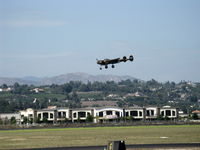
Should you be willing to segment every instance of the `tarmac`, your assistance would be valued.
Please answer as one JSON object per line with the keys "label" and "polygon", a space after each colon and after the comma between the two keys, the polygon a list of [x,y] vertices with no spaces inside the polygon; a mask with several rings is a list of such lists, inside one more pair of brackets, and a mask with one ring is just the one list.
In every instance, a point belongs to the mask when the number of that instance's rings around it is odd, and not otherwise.
{"label": "tarmac", "polygon": [[[196,150],[200,150],[200,143],[172,143],[170,144],[138,144],[126,145],[126,149],[129,150],[133,150],[152,149],[156,150],[154,149],[160,150],[160,149],[164,150],[168,150],[185,149],[190,150],[188,149]],[[87,146],[71,147],[57,147],[43,148],[39,148],[23,149],[16,149],[19,150],[106,150],[106,146],[107,148],[106,144],[105,146]]]}

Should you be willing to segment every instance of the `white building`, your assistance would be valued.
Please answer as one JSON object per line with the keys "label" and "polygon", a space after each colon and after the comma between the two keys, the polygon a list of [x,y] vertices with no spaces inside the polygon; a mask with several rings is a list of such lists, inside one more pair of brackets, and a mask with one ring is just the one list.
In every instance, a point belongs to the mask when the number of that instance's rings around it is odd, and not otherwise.
{"label": "white building", "polygon": [[44,122],[50,122],[54,123],[57,122],[57,109],[41,109],[43,110],[38,110],[37,113],[37,117],[39,121]]}
{"label": "white building", "polygon": [[44,92],[44,89],[39,88],[35,88],[29,91],[31,91],[37,93]]}
{"label": "white building", "polygon": [[57,121],[60,121],[71,120],[72,116],[72,110],[71,110],[68,108],[58,108],[57,111]]}
{"label": "white building", "polygon": [[34,118],[36,117],[36,111],[34,109],[30,108],[27,108],[29,109],[19,111],[21,120],[20,121],[22,124],[25,120],[26,117],[27,119],[27,121],[30,122],[34,122]]}
{"label": "white building", "polygon": [[78,122],[76,121],[85,122],[87,118],[89,115],[94,116],[93,113],[94,115],[94,109],[92,108],[81,108],[77,109],[72,109],[71,113],[72,111],[72,122]]}
{"label": "white building", "polygon": [[99,122],[108,121],[112,121],[117,119],[121,117],[123,117],[124,113],[123,115],[123,109],[115,107],[109,107],[107,108],[95,108],[94,111],[94,121],[95,123]]}
{"label": "white building", "polygon": [[156,119],[159,115],[160,114],[159,109],[158,107],[146,107],[145,112],[145,119]]}
{"label": "white building", "polygon": [[20,111],[20,120],[23,124],[25,116],[29,121],[35,122],[38,121],[38,122],[55,123],[64,121],[77,122],[86,122],[88,117],[92,116],[94,120],[93,121],[94,123],[116,121],[123,117],[131,117],[135,120],[153,120],[157,119],[160,115],[164,117],[163,118],[167,117],[173,119],[178,118],[178,110],[177,108],[165,107],[161,108],[157,107],[142,107],[136,106],[138,107],[132,107],[124,109],[123,108],[115,107],[99,107],[81,108],[77,108],[75,109],[65,108],[49,107],[45,109],[38,110],[34,110],[30,108],[26,109],[27,110]]}
{"label": "white building", "polygon": [[16,121],[17,124],[21,123],[20,122],[20,117],[21,119],[20,114],[21,113],[3,113],[1,114],[0,115],[0,119],[2,119],[2,121],[9,120],[11,120],[12,117],[14,117]]}
{"label": "white building", "polygon": [[145,113],[145,109],[141,107],[129,107],[131,108],[127,108],[125,111],[126,114],[125,115],[126,117],[130,117],[130,116],[134,118],[135,119],[139,119],[140,120],[144,119],[145,115],[144,111]]}
{"label": "white building", "polygon": [[160,108],[160,115],[164,116],[162,117],[167,117],[171,119],[179,118],[178,117],[178,109],[176,108],[171,108],[170,106],[166,106],[162,108]]}

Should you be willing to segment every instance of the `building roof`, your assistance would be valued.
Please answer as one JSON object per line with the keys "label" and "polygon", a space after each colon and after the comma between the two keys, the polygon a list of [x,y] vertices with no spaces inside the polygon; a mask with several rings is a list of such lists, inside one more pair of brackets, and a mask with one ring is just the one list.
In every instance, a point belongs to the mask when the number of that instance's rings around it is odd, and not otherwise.
{"label": "building roof", "polygon": [[194,110],[196,111],[192,111],[192,113],[200,114],[200,110]]}

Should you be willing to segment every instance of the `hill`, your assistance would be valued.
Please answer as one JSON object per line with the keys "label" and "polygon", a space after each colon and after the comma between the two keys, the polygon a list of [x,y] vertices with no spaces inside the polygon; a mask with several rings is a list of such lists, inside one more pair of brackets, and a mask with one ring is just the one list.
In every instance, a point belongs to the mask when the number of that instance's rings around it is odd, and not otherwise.
{"label": "hill", "polygon": [[31,85],[31,84],[36,85],[47,85],[56,84],[60,85],[71,81],[80,81],[84,83],[91,82],[99,81],[100,82],[112,81],[117,82],[124,80],[130,79],[131,80],[135,80],[136,78],[130,76],[126,76],[108,75],[93,75],[85,73],[70,73],[66,74],[60,75],[57,76],[40,78],[31,76],[30,77],[18,78],[10,78],[0,77],[0,85],[6,84],[8,85],[12,85],[17,82],[20,84],[24,84]]}

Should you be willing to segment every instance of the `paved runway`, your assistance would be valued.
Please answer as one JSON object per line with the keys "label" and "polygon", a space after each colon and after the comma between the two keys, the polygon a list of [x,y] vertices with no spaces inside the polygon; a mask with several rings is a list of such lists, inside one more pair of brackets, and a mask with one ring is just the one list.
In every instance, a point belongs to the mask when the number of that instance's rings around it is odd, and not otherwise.
{"label": "paved runway", "polygon": [[[188,147],[186,148],[190,147],[199,148],[200,150],[200,143],[173,143],[171,144],[142,144],[126,145],[127,150],[128,149],[132,149],[137,148],[135,149],[142,148],[140,149],[145,148],[172,148],[170,147],[177,148],[181,148]],[[106,148],[106,146],[82,146],[78,147],[60,147],[44,148],[40,148],[24,149],[19,149],[22,150],[105,150]]]}

